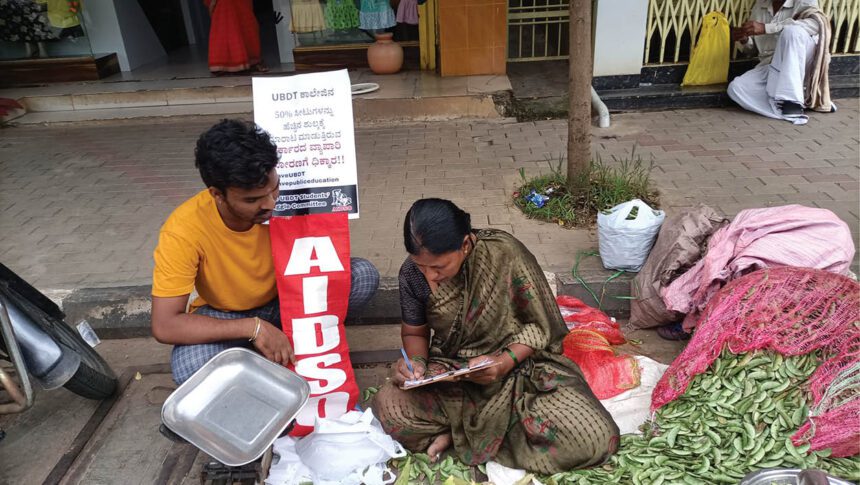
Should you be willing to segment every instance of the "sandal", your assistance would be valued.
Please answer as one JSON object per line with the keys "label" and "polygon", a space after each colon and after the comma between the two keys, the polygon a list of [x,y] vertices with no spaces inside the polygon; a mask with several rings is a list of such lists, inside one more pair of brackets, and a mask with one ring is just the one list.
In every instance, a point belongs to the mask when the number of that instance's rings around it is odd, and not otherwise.
{"label": "sandal", "polygon": [[681,323],[677,323],[659,327],[657,330],[658,335],[665,340],[676,341],[682,341],[689,340],[692,335],[684,330]]}

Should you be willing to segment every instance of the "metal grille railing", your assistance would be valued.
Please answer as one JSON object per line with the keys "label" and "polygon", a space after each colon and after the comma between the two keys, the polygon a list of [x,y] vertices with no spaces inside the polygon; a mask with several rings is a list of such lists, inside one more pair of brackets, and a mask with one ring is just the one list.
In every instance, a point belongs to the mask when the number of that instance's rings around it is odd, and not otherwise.
{"label": "metal grille railing", "polygon": [[839,54],[860,53],[860,0],[820,0],[821,8],[830,16],[833,29],[833,36],[830,48],[832,54]]}
{"label": "metal grille railing", "polygon": [[508,0],[508,61],[513,62],[564,59],[568,58],[569,42],[569,5],[567,0]]}
{"label": "metal grille railing", "polygon": [[[738,26],[747,19],[755,0],[650,0],[649,6],[644,59],[645,64],[675,63],[688,61],[691,49],[701,25],[702,16],[711,11],[724,12],[731,26]],[[821,9],[830,16],[833,29],[833,37],[830,48],[833,54],[855,53],[860,52],[860,45],[858,19],[860,19],[860,0],[820,0]]]}

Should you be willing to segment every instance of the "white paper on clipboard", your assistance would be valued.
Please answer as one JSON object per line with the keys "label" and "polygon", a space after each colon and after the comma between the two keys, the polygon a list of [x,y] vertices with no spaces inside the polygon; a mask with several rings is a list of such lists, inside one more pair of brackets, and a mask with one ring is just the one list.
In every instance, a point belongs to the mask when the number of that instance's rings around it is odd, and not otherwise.
{"label": "white paper on clipboard", "polygon": [[467,375],[500,364],[490,359],[488,359],[470,367],[466,367],[445,372],[421,379],[411,380],[406,380],[400,388],[406,390],[430,384],[452,380],[456,377]]}

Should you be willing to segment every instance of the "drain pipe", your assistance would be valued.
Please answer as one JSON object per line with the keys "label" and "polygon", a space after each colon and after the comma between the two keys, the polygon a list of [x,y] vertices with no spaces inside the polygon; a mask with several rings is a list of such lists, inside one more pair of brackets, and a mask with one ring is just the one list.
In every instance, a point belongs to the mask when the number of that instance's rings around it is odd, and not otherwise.
{"label": "drain pipe", "polygon": [[598,124],[599,128],[606,128],[610,127],[610,117],[608,109],[604,103],[600,98],[593,86],[592,85],[591,90],[592,105],[599,115]]}

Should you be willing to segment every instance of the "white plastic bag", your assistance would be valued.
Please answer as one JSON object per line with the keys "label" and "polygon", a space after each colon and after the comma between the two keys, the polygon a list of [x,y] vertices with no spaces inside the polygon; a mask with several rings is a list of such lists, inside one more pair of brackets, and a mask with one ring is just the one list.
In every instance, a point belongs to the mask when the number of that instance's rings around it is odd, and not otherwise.
{"label": "white plastic bag", "polygon": [[[599,251],[604,267],[608,269],[614,269],[632,272],[638,272],[644,264],[652,247],[666,214],[662,211],[654,210],[640,199],[634,199],[620,204],[609,210],[607,214],[598,213],[598,229]],[[637,208],[635,216],[630,213]]]}
{"label": "white plastic bag", "polygon": [[295,450],[302,463],[312,472],[314,484],[324,483],[380,485],[391,483],[396,479],[387,469],[386,464],[391,458],[399,458],[407,455],[402,446],[385,433],[370,409],[363,412],[351,411],[335,419],[318,419],[313,432],[296,443]]}
{"label": "white plastic bag", "polygon": [[265,485],[306,485],[310,483],[317,485],[386,485],[396,480],[395,476],[384,461],[368,467],[361,472],[357,471],[350,473],[347,477],[337,480],[324,480],[317,477],[301,460],[296,452],[296,444],[299,440],[293,437],[287,436],[277,439],[273,445],[274,456],[265,481]]}
{"label": "white plastic bag", "polygon": [[290,436],[284,436],[276,440],[273,444],[273,450],[274,456],[265,480],[265,485],[299,485],[310,482],[313,480],[311,471],[302,463],[295,451],[295,445],[298,439]]}
{"label": "white plastic bag", "polygon": [[[526,475],[526,471],[522,469],[509,468],[494,461],[488,461],[485,467],[489,482],[495,485],[515,485],[522,482]],[[532,477],[528,485],[543,485],[543,483],[536,478]]]}

